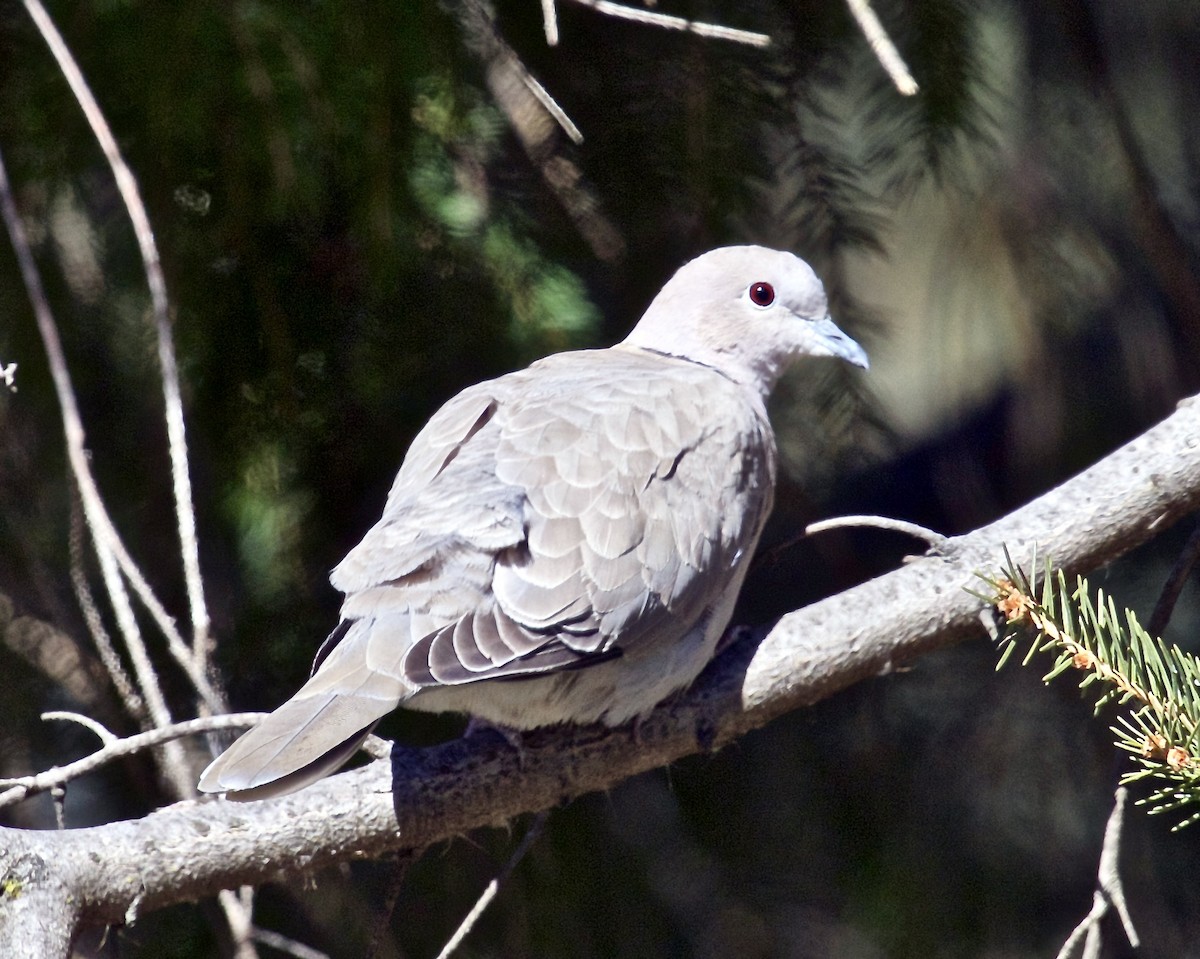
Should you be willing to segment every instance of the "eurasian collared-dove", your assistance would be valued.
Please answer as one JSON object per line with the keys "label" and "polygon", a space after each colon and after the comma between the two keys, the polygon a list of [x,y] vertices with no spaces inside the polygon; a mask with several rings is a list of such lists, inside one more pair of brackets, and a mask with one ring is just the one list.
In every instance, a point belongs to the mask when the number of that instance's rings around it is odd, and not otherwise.
{"label": "eurasian collared-dove", "polygon": [[682,267],[664,287],[625,341],[609,349],[553,354],[530,367],[466,389],[440,409],[414,440],[387,499],[382,517],[332,573],[332,584],[345,594],[341,624],[321,650],[330,650],[300,691],[218,757],[204,772],[198,788],[246,800],[280,794],[311,783],[348,760],[381,717],[396,707],[466,713],[503,727],[525,729],[565,722],[619,724],[644,715],[668,695],[687,686],[715,654],[772,503],[776,455],[764,402],[783,368],[800,356],[835,356],[866,368],[867,356],[828,316],[824,287],[807,264],[789,253],[743,245],[710,251]]}

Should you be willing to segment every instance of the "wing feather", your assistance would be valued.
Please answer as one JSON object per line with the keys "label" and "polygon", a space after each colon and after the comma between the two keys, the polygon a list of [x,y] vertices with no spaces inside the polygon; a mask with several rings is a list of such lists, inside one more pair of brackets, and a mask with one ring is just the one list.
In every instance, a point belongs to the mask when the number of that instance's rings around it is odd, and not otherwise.
{"label": "wing feather", "polygon": [[[375,625],[381,649],[372,658],[389,660],[389,670],[414,688],[465,683],[496,676],[519,675],[577,666],[692,624],[732,580],[731,557],[754,544],[769,502],[771,445],[764,419],[754,410],[728,424],[708,412],[713,403],[726,404],[739,392],[711,370],[682,363],[663,376],[662,358],[615,350],[553,356],[524,371],[470,389],[446,405],[417,437],[390,493],[383,517],[334,572],[334,584],[348,592],[343,612],[348,619],[402,610],[407,630]],[[744,445],[758,448],[749,483],[732,466]],[[729,512],[751,514],[744,527],[729,527]]]}

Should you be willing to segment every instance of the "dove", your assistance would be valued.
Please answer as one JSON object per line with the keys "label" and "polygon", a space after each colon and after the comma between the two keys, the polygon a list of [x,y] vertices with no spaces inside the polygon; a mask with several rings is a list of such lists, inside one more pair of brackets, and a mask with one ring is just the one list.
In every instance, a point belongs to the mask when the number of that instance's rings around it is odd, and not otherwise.
{"label": "dove", "polygon": [[525,730],[564,723],[620,725],[643,717],[666,698],[689,685],[716,653],[773,502],[777,450],[765,403],[782,370],[800,357],[836,357],[866,369],[868,355],[830,319],[824,286],[810,267],[793,254],[755,246],[731,246],[707,252],[681,267],[660,291],[626,339],[611,348],[553,354],[523,369],[465,389],[442,407],[412,441],[378,521],[332,572],[331,583],[345,595],[340,623],[322,647],[310,678],[295,695],[231,745],[203,772],[198,789],[238,799],[264,798],[296,790],[337,769],[352,756],[381,718],[395,708],[462,713],[507,730]]}

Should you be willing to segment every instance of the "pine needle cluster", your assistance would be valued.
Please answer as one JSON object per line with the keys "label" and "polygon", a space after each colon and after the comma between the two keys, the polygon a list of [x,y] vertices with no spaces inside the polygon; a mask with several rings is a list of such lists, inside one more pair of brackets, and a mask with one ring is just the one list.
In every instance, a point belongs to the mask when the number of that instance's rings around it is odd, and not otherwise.
{"label": "pine needle cluster", "polygon": [[992,591],[982,597],[998,610],[1006,625],[999,639],[1000,657],[997,670],[1010,660],[1017,648],[1029,643],[1022,663],[1028,665],[1037,653],[1050,652],[1056,660],[1042,680],[1047,683],[1071,669],[1081,672],[1080,689],[1097,686],[1096,715],[1112,704],[1120,709],[1111,728],[1117,747],[1129,753],[1135,768],[1121,775],[1122,786],[1149,779],[1154,791],[1137,803],[1149,807],[1151,814],[1187,810],[1185,818],[1172,829],[1177,830],[1200,820],[1200,812],[1189,808],[1200,805],[1200,659],[1146,632],[1131,609],[1119,610],[1112,597],[1097,589],[1094,596],[1085,578],[1079,576],[1072,588],[1063,572],[1046,563],[1040,587],[1006,554],[1006,566],[999,578],[982,577]]}

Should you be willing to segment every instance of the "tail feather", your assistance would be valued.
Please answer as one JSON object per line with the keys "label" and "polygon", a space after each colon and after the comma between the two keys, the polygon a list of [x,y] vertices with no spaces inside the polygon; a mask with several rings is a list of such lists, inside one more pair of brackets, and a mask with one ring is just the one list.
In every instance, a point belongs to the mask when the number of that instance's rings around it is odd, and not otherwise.
{"label": "tail feather", "polygon": [[207,767],[200,779],[199,789],[204,792],[226,792],[229,799],[244,800],[268,798],[297,790],[336,770],[352,756],[382,716],[398,706],[399,696],[384,698],[327,691],[307,696],[302,689],[297,696],[285,703],[236,741]]}

